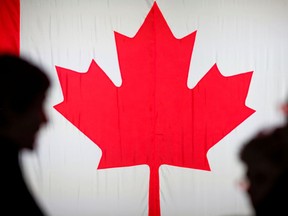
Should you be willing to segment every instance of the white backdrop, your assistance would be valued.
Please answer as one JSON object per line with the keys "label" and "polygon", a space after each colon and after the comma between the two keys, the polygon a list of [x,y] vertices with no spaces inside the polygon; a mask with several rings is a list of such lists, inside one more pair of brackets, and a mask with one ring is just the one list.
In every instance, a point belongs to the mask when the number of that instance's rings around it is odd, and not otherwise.
{"label": "white backdrop", "polygon": [[[88,216],[92,215],[111,216],[143,216],[148,214],[148,197],[149,169],[146,165],[134,167],[96,170],[102,151],[52,107],[63,100],[62,93],[55,69],[55,65],[82,72],[86,72],[93,58],[116,85],[121,86],[121,80],[114,38],[114,31],[132,37],[142,24],[152,5],[153,0],[21,0],[21,55],[29,58],[46,69],[52,81],[52,87],[49,92],[46,105],[49,121],[48,125],[39,133],[38,146],[36,153],[24,152],[21,156],[26,177],[43,206],[52,216]],[[204,216],[246,215],[253,213],[244,191],[239,188],[238,183],[242,177],[244,168],[238,158],[238,152],[244,142],[264,126],[268,127],[282,123],[284,119],[279,107],[288,95],[288,12],[288,0],[158,0],[156,1],[175,37],[181,38],[197,30],[196,38],[187,85],[192,89],[215,62],[224,77],[249,71],[254,71],[245,105],[257,111],[225,137],[208,152],[208,157],[211,168],[211,172],[170,166],[161,166],[160,179],[162,216],[183,216],[187,215]]]}

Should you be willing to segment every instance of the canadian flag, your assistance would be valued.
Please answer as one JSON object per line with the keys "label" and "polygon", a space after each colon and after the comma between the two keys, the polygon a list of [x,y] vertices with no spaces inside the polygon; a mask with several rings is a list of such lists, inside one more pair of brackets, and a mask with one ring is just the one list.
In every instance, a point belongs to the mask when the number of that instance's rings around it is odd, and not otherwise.
{"label": "canadian flag", "polygon": [[237,1],[206,0],[198,1],[156,0],[89,1],[61,0],[0,0],[0,51],[24,56],[45,69],[52,81],[46,104],[49,123],[39,134],[37,151],[32,153],[23,152],[21,159],[27,180],[33,192],[50,215],[57,216],[119,215],[180,216],[191,215],[204,216],[247,215],[253,212],[246,194],[239,185],[245,170],[238,158],[238,153],[243,143],[262,128],[280,124],[285,120],[280,108],[288,94],[288,42],[287,15],[288,1]]}

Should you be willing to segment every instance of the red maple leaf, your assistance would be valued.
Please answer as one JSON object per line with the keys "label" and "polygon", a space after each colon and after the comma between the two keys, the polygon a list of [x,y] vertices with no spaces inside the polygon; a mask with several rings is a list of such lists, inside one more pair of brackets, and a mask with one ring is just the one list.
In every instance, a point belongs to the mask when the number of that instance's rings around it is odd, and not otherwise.
{"label": "red maple leaf", "polygon": [[87,73],[80,73],[56,66],[64,97],[64,101],[54,107],[58,111],[96,144],[102,149],[102,155],[98,169],[140,165],[147,164],[150,168],[149,199],[149,216],[160,216],[159,176],[158,172],[160,165],[164,164],[210,171],[207,155],[208,150],[212,147],[255,111],[245,106],[245,102],[251,78],[253,72],[248,72],[228,77],[222,76],[215,64],[192,90],[187,87],[188,71],[196,34],[196,31],[181,39],[175,39],[156,3],[154,3],[142,26],[134,37],[130,38],[115,32],[115,37],[122,80],[122,86],[116,87],[93,59]]}

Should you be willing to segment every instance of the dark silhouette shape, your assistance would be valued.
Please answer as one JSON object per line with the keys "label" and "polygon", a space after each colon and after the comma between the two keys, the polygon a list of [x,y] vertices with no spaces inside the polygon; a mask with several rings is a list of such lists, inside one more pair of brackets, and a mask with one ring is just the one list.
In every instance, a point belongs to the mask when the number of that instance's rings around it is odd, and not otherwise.
{"label": "dark silhouette shape", "polygon": [[[288,194],[288,125],[287,112],[286,117],[287,121],[286,124],[267,130],[263,130],[245,144],[240,152],[240,158],[247,168],[246,176],[248,181],[247,189],[247,193],[249,197],[256,216],[262,216],[287,215],[288,213],[287,199],[286,198]],[[284,107],[287,107],[287,103]]]}
{"label": "dark silhouette shape", "polygon": [[1,174],[1,183],[2,188],[1,193],[2,198],[1,211],[8,215],[20,215],[39,216],[44,215],[42,208],[38,206],[37,202],[34,198],[26,184],[25,180],[23,176],[19,159],[19,152],[24,149],[33,150],[35,142],[36,135],[42,124],[48,122],[44,110],[43,105],[46,93],[50,85],[50,81],[45,73],[38,67],[28,61],[16,56],[2,54],[0,57],[0,124]]}

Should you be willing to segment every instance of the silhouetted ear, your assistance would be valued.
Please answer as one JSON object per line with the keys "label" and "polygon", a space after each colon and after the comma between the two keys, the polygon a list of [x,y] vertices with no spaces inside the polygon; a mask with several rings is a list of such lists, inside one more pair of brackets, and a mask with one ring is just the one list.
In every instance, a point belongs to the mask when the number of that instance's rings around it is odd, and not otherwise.
{"label": "silhouetted ear", "polygon": [[7,129],[11,123],[10,122],[12,121],[13,115],[14,117],[13,111],[12,111],[8,108],[9,106],[1,104],[3,105],[1,106],[0,107],[0,131],[1,129],[0,133],[3,133],[1,132],[5,130],[3,129]]}
{"label": "silhouetted ear", "polygon": [[4,127],[7,123],[6,121],[7,121],[5,110],[7,110],[2,106],[4,105],[1,106],[0,104],[0,129]]}

